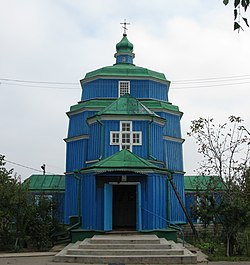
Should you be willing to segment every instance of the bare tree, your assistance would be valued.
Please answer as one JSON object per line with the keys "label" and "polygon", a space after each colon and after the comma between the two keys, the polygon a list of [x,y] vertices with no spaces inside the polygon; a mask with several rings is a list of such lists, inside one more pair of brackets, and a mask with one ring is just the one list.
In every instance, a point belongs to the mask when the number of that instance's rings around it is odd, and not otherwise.
{"label": "bare tree", "polygon": [[215,176],[220,179],[220,183],[224,184],[224,190],[221,196],[220,205],[217,205],[214,218],[220,220],[225,232],[227,240],[227,255],[229,256],[232,252],[234,238],[240,230],[244,229],[248,223],[249,213],[248,198],[247,194],[248,190],[246,183],[248,184],[250,155],[250,142],[249,131],[242,125],[243,121],[240,117],[230,116],[229,119],[229,123],[220,124],[216,126],[213,119],[208,119],[200,118],[191,122],[190,132],[187,135],[194,137],[198,146],[198,152],[203,155],[203,159],[200,163],[197,172],[200,175]]}

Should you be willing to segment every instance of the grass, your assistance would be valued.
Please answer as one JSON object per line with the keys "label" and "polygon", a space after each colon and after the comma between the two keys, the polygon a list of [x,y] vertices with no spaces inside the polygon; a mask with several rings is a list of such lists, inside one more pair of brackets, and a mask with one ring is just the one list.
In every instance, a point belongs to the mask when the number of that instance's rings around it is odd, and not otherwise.
{"label": "grass", "polygon": [[204,253],[208,256],[208,260],[211,261],[236,261],[250,261],[250,256],[244,255],[236,255],[228,257],[226,255],[226,246],[224,243],[220,243],[218,240],[212,239],[203,240],[199,239],[199,241],[195,240],[197,241],[189,242],[193,245],[198,248]]}

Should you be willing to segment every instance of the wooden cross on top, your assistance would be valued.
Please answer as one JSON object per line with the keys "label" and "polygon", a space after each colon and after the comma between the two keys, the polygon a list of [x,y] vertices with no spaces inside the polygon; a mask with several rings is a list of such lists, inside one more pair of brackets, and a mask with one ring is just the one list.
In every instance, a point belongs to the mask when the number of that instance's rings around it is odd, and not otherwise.
{"label": "wooden cross on top", "polygon": [[126,22],[126,20],[125,18],[123,23],[119,23],[123,25],[122,27],[124,30],[123,36],[124,34],[126,36],[127,35],[126,32],[128,29],[126,26],[131,24],[127,22]]}

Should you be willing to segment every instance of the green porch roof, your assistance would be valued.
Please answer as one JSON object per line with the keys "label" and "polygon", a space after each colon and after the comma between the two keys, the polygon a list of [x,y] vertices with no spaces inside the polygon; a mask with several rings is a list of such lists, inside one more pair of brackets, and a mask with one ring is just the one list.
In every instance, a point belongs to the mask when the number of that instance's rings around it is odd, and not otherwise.
{"label": "green porch roof", "polygon": [[125,149],[124,149],[110,156],[88,167],[80,169],[80,173],[87,173],[94,172],[98,173],[116,171],[129,171],[141,173],[157,172],[162,174],[166,174],[168,171],[167,169],[161,168],[142,158]]}
{"label": "green porch roof", "polygon": [[[117,99],[115,98],[111,99],[93,99],[82,102],[80,102],[77,104],[70,107],[70,111],[67,113],[75,112],[73,111],[78,111],[82,109],[102,109],[107,107],[108,106]],[[173,105],[170,103],[165,102],[156,100],[146,100],[140,99],[142,100],[137,100],[141,103],[147,108],[149,109],[151,108],[157,110],[165,109],[170,111],[179,112],[179,110],[178,106]]]}
{"label": "green porch roof", "polygon": [[64,191],[65,189],[65,175],[31,175],[26,181],[25,179],[25,183],[28,183],[29,189],[31,191],[40,191],[38,192],[44,191],[42,192],[52,191],[56,192],[57,191]]}
{"label": "green porch roof", "polygon": [[130,77],[139,78],[152,78],[161,80],[169,83],[170,82],[166,79],[164,74],[141,67],[136,66],[132,64],[116,64],[112,66],[107,66],[93,71],[86,74],[84,79],[81,80],[81,82],[87,81],[85,80],[88,79],[99,77],[117,77],[132,78]]}
{"label": "green porch roof", "polygon": [[136,114],[137,115],[145,115],[154,116],[160,118],[160,116],[159,116],[150,110],[136,99],[129,94],[125,94],[112,103],[103,110],[97,113],[96,115],[132,115]]}
{"label": "green porch roof", "polygon": [[214,186],[216,190],[224,190],[225,188],[225,186],[222,180],[217,176],[184,176],[184,186],[185,192],[194,192],[197,190],[201,191],[205,191],[208,187],[209,186],[213,185]]}

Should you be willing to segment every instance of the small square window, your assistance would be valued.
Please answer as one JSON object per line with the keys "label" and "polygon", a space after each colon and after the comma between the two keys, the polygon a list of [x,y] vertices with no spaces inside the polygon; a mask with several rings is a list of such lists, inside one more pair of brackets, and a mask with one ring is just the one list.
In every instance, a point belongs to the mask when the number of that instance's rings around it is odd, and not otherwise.
{"label": "small square window", "polygon": [[130,133],[122,133],[122,144],[130,144]]}
{"label": "small square window", "polygon": [[120,81],[119,84],[119,97],[124,95],[126,94],[130,94],[130,82],[128,81]]}
{"label": "small square window", "polygon": [[122,122],[122,131],[131,131],[131,124],[128,122]]}
{"label": "small square window", "polygon": [[119,133],[113,133],[112,136],[112,143],[115,143],[113,144],[118,143],[119,143]]}
{"label": "small square window", "polygon": [[140,144],[141,142],[141,134],[139,133],[133,133],[133,144]]}

